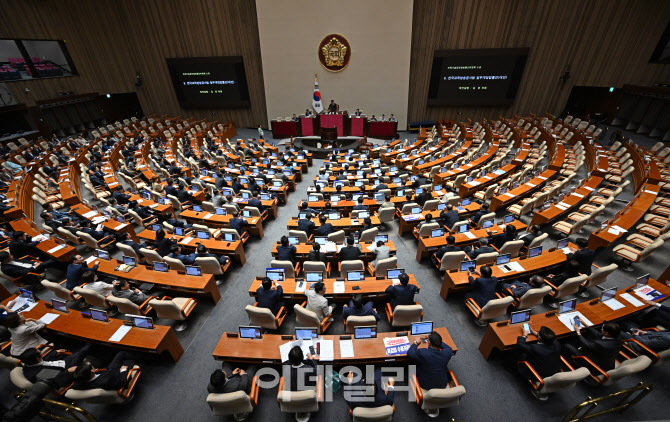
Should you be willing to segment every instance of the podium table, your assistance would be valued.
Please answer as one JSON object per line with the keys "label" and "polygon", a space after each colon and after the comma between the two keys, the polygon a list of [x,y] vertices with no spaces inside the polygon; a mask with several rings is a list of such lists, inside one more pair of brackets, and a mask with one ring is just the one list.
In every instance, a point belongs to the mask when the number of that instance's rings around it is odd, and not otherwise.
{"label": "podium table", "polygon": [[280,121],[272,120],[271,123],[271,127],[273,134],[273,139],[281,139],[297,135],[297,122],[293,121]]}

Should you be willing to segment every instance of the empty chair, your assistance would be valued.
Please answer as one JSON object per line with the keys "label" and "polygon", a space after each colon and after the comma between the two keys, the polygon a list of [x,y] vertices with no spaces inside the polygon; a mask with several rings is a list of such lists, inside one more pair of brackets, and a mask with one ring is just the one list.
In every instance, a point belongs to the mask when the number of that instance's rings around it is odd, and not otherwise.
{"label": "empty chair", "polygon": [[157,318],[164,319],[169,319],[179,321],[173,328],[177,331],[183,331],[187,326],[186,319],[192,312],[197,304],[197,300],[193,298],[178,297],[174,298],[165,296],[161,299],[153,299],[149,301],[149,305],[153,308],[156,313]]}
{"label": "empty chair", "polygon": [[156,262],[164,262],[162,257],[160,256],[156,250],[144,248],[140,248],[140,252],[144,257],[149,264],[153,264]]}
{"label": "empty chair", "polygon": [[283,268],[285,273],[285,277],[288,278],[294,279],[297,273],[299,273],[299,269],[300,263],[296,264],[296,269],[294,269],[292,262],[288,261],[272,260],[270,267],[273,268]]}
{"label": "empty chair", "polygon": [[378,234],[378,228],[374,227],[375,228],[368,229],[363,231],[360,236],[359,241],[360,243],[364,243],[373,242],[375,238]]}
{"label": "empty chair", "polygon": [[344,321],[343,321],[346,334],[347,333],[354,333],[355,327],[364,326],[377,326],[377,321],[373,315],[369,315],[365,316],[350,316]]}
{"label": "empty chair", "polygon": [[332,318],[325,318],[321,321],[316,313],[305,308],[306,302],[301,305],[297,304],[294,305],[294,310],[296,317],[296,326],[308,327],[317,328],[319,333],[323,333],[328,327],[332,322]]}
{"label": "empty chair", "polygon": [[372,276],[387,277],[387,273],[389,269],[397,268],[397,257],[389,257],[391,258],[380,259],[373,268],[372,262],[368,264],[368,271]]}
{"label": "empty chair", "polygon": [[[197,257],[195,260],[195,264],[201,268],[202,274],[212,274],[216,277],[224,275],[225,272],[232,262],[229,260],[223,265],[220,264],[217,258],[213,257]],[[219,278],[216,279],[216,284],[220,285],[223,281]]]}
{"label": "empty chair", "polygon": [[307,243],[308,241],[308,237],[305,231],[299,230],[289,230],[289,237],[298,237],[299,242],[302,243]]}
{"label": "empty chair", "polygon": [[439,202],[441,202],[437,199],[433,199],[435,200],[429,200],[425,202],[423,207],[423,211],[430,211],[437,210]]}
{"label": "empty chair", "polygon": [[323,274],[323,278],[327,278],[330,274],[331,264],[329,261],[328,263],[312,261],[305,261],[303,264],[303,273],[312,272],[319,272]]}
{"label": "empty chair", "polygon": [[648,356],[642,355],[616,363],[615,368],[608,371],[604,371],[588,358],[584,356],[573,356],[573,360],[591,369],[596,375],[591,374],[587,381],[589,385],[601,385],[606,386],[614,384],[616,381],[625,377],[637,374],[641,372],[651,365],[652,361]]}
{"label": "empty chair", "polygon": [[514,304],[514,307],[518,309],[527,309],[543,303],[543,299],[552,291],[552,287],[547,285],[539,288],[534,288],[530,289],[519,298],[517,303]]}
{"label": "empty chair", "polygon": [[331,233],[327,236],[327,240],[330,242],[339,243],[343,243],[345,239],[345,232],[344,230],[341,230]]}
{"label": "empty chair", "polygon": [[549,302],[549,306],[556,308],[558,305],[557,299],[562,298],[568,296],[577,294],[581,286],[587,279],[589,275],[581,275],[575,277],[569,278],[557,287],[552,284],[547,280],[547,284],[552,288],[552,292],[550,292],[550,295],[553,299],[553,301]]}
{"label": "empty chair", "polygon": [[266,308],[258,307],[255,305],[248,305],[244,308],[249,318],[249,325],[255,326],[259,326],[265,329],[272,330],[278,330],[287,314],[284,306],[283,305],[275,316],[270,309]]}
{"label": "empty chair", "polygon": [[618,245],[613,248],[613,252],[622,258],[622,269],[626,271],[633,271],[629,263],[638,263],[643,261],[653,252],[661,247],[664,242],[660,237],[652,243],[642,249],[633,248],[630,241],[625,244]]}
{"label": "empty chair", "polygon": [[575,222],[571,224],[566,221],[559,221],[555,223],[552,227],[556,230],[568,236],[582,231],[584,226],[588,221],[591,215],[586,215],[578,218]]}
{"label": "empty chair", "polygon": [[138,264],[140,262],[144,259],[142,259],[137,255],[135,251],[131,246],[124,244],[120,242],[117,242],[116,245],[117,247],[123,254],[125,256],[133,257]]}
{"label": "empty chair", "polygon": [[582,292],[579,294],[583,297],[589,297],[587,290],[588,288],[598,286],[606,281],[607,277],[618,268],[617,264],[613,263],[607,266],[597,268],[588,278],[582,285],[581,288]]}
{"label": "empty chair", "polygon": [[146,315],[152,309],[148,302],[154,298],[152,297],[148,298],[144,303],[139,306],[128,299],[118,297],[111,295],[107,296],[107,301],[112,305],[116,307],[120,313],[134,315]]}
{"label": "empty chair", "polygon": [[280,380],[279,389],[277,399],[281,412],[286,413],[291,413],[296,415],[296,420],[300,422],[305,422],[309,420],[311,413],[318,412],[320,405],[323,401],[323,376],[319,374],[316,388],[299,391],[288,391],[283,388],[284,383],[283,376]]}
{"label": "empty chair", "polygon": [[394,411],[394,407],[389,405],[383,405],[385,406],[373,407],[363,407],[361,406],[355,407],[351,413],[353,422],[391,422]]}
{"label": "empty chair", "polygon": [[93,307],[107,310],[109,316],[114,316],[117,312],[113,310],[112,305],[108,302],[104,296],[100,294],[93,290],[78,286],[73,289],[73,293],[74,293],[82,297],[83,301],[88,305]]}
{"label": "empty chair", "polygon": [[473,314],[475,317],[475,323],[480,326],[486,326],[488,320],[501,316],[506,314],[509,307],[515,301],[511,296],[489,300],[486,305],[482,308],[478,306],[474,299],[470,298],[466,299],[465,303],[468,308]]}
{"label": "empty chair", "polygon": [[395,216],[396,209],[393,207],[385,207],[379,209],[378,214],[379,221],[383,224],[394,220]]}
{"label": "empty chair", "polygon": [[510,205],[507,209],[509,212],[519,217],[528,213],[532,211],[535,206],[536,200],[535,198],[531,198],[522,204],[516,204]]}
{"label": "empty chair", "polygon": [[82,298],[80,296],[75,294],[69,290],[64,286],[65,280],[60,283],[55,283],[50,281],[44,278],[41,282],[42,286],[51,291],[59,298],[66,301],[78,301]]}
{"label": "empty chair", "polygon": [[438,263],[437,268],[442,272],[454,270],[459,268],[460,264],[465,258],[466,254],[462,251],[458,251],[456,252],[447,252],[441,257],[436,257]]}
{"label": "empty chair", "polygon": [[509,241],[504,244],[500,249],[499,254],[502,255],[509,253],[511,254],[511,258],[515,258],[518,257],[522,246],[524,245],[524,240],[516,240],[514,241]]}
{"label": "empty chair", "polygon": [[587,378],[591,374],[587,368],[582,367],[575,370],[562,356],[561,360],[566,369],[562,372],[560,372],[545,378],[540,378],[535,370],[528,361],[521,361],[516,364],[520,367],[525,365],[536,378],[530,381],[532,394],[538,399],[544,401],[548,400],[548,395],[562,390],[574,387],[579,382]]}
{"label": "empty chair", "polygon": [[365,266],[362,260],[348,260],[346,261],[341,261],[339,265],[339,271],[341,275],[345,275],[348,271],[365,271]]}
{"label": "empty chair", "polygon": [[531,249],[535,247],[541,246],[543,242],[547,239],[549,233],[545,233],[541,235],[534,238],[528,247],[528,249]]}
{"label": "empty chair", "polygon": [[495,264],[496,260],[496,259],[499,255],[500,254],[496,252],[492,252],[490,253],[483,253],[478,255],[476,259],[476,265],[478,266],[491,264]]}
{"label": "empty chair", "polygon": [[416,399],[416,403],[431,417],[438,417],[440,409],[454,407],[458,405],[461,399],[466,393],[465,387],[459,384],[455,374],[449,370],[450,377],[450,381],[447,387],[440,389],[438,388],[427,390],[421,387],[415,374],[411,374],[409,382]]}
{"label": "empty chair", "polygon": [[88,247],[92,249],[109,249],[115,241],[114,237],[108,236],[98,241],[88,234],[77,230],[76,235],[81,238],[84,244]]}
{"label": "empty chair", "polygon": [[404,327],[409,326],[413,323],[423,321],[423,307],[417,303],[413,305],[398,305],[392,310],[390,303],[387,302],[385,308],[388,319],[392,327]]}
{"label": "empty chair", "polygon": [[206,401],[212,411],[214,416],[222,416],[233,415],[236,421],[241,421],[247,418],[249,414],[253,412],[254,408],[258,404],[259,388],[256,375],[252,381],[251,391],[249,395],[242,391],[238,391],[231,393],[216,394],[212,393],[208,394]]}

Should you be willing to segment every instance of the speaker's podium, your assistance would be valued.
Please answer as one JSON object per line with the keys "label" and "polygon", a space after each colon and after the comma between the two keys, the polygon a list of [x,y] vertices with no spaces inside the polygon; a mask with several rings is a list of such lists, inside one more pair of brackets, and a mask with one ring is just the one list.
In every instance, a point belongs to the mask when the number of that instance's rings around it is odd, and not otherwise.
{"label": "speaker's podium", "polygon": [[337,140],[338,137],[337,132],[337,128],[335,127],[322,127],[321,130],[321,139],[324,140]]}

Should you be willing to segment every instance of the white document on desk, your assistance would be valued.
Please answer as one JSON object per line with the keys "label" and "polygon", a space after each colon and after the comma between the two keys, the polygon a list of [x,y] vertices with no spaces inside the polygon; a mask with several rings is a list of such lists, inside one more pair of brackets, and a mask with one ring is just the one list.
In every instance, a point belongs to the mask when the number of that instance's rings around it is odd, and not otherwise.
{"label": "white document on desk", "polygon": [[636,307],[640,307],[644,305],[644,303],[640,301],[630,294],[628,293],[624,293],[619,296],[624,299],[631,304]]}
{"label": "white document on desk", "polygon": [[320,346],[320,350],[319,361],[323,362],[326,361],[334,361],[334,347],[333,340],[320,340],[319,342]]}
{"label": "white document on desk", "polygon": [[343,358],[353,358],[354,356],[353,340],[340,340],[340,357]]}
{"label": "white document on desk", "polygon": [[127,223],[122,223],[118,225],[113,229],[115,230],[119,230],[127,226]]}
{"label": "white document on desk", "polygon": [[22,297],[17,297],[14,304],[10,309],[11,309],[11,311],[15,312],[25,304],[29,306],[24,309],[19,312],[27,312],[33,309],[37,304],[37,302],[28,301],[26,298]]}
{"label": "white document on desk", "polygon": [[208,213],[202,218],[207,219],[208,219],[212,217],[213,215],[212,213]]}
{"label": "white document on desk", "polygon": [[117,330],[109,339],[108,341],[115,342],[120,342],[124,337],[132,328],[131,326],[121,325]]}
{"label": "white document on desk", "polygon": [[81,216],[85,218],[87,219],[91,218],[97,215],[98,214],[97,211],[90,211],[86,213]]}
{"label": "white document on desk", "polygon": [[574,326],[574,320],[575,316],[579,316],[579,318],[588,326],[594,325],[585,317],[578,311],[566,313],[564,314],[558,315],[558,319],[568,328],[572,331],[575,331]]}
{"label": "white document on desk", "polygon": [[95,260],[99,258],[95,255],[94,255],[90,257],[85,260],[86,264],[89,264]]}
{"label": "white document on desk", "polygon": [[91,221],[94,224],[99,224],[106,221],[104,220],[108,219],[107,218],[103,216],[99,216],[92,218]]}
{"label": "white document on desk", "polygon": [[183,244],[187,244],[191,242],[194,238],[190,237],[186,237],[179,242],[179,243]]}
{"label": "white document on desk", "polygon": [[151,209],[158,207],[159,204],[153,204],[148,206],[150,207],[148,208],[153,208]]}
{"label": "white document on desk", "polygon": [[334,293],[338,293],[340,294],[345,292],[345,282],[341,281],[337,281],[333,283],[333,287]]}
{"label": "white document on desk", "polygon": [[583,186],[584,188],[589,190],[590,191],[594,191],[595,189],[588,186]]}
{"label": "white document on desk", "polygon": [[513,271],[520,272],[524,272],[525,270],[518,261],[513,261],[506,264],[508,268],[509,268]]}
{"label": "white document on desk", "polygon": [[615,299],[610,299],[602,302],[604,303],[604,304],[614,311],[624,308],[625,308],[625,305]]}
{"label": "white document on desk", "polygon": [[63,245],[59,245],[47,251],[47,253],[51,254],[55,253],[55,252],[65,248],[68,246],[65,244],[61,244]]}
{"label": "white document on desk", "polygon": [[47,325],[54,321],[54,320],[60,316],[59,314],[51,313],[47,313],[41,317],[40,320],[41,321]]}
{"label": "white document on desk", "polygon": [[295,291],[298,292],[305,292],[306,287],[307,283],[304,281],[299,281],[301,282],[297,282],[296,285]]}
{"label": "white document on desk", "polygon": [[618,236],[620,233],[616,228],[612,227],[611,227],[607,229],[607,232],[614,235]]}
{"label": "white document on desk", "polygon": [[374,243],[372,243],[366,247],[367,250],[371,252],[375,252],[374,251],[376,248],[376,244]]}
{"label": "white document on desk", "polygon": [[580,194],[575,192],[576,193],[573,193],[571,194],[580,198],[583,198],[584,196]]}
{"label": "white document on desk", "polygon": [[475,235],[468,231],[462,233],[469,239],[475,239],[476,237]]}
{"label": "white document on desk", "polygon": [[325,252],[328,253],[333,253],[339,251],[337,247],[338,245],[334,242],[326,242],[325,246],[324,244]]}

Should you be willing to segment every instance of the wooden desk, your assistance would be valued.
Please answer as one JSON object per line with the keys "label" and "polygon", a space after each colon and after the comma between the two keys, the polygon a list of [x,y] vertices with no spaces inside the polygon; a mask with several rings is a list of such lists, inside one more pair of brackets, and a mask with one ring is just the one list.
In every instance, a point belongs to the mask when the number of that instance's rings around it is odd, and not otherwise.
{"label": "wooden desk", "polygon": [[[187,221],[206,225],[210,227],[223,227],[228,228],[230,227],[229,222],[232,218],[232,215],[219,215],[206,212],[196,212],[192,210],[185,210],[180,213],[180,217],[184,218]],[[245,228],[249,233],[258,236],[262,239],[264,235],[261,217],[251,217],[249,218],[243,218],[250,224]],[[212,217],[205,218],[209,213]]]}
{"label": "wooden desk", "polygon": [[[198,243],[202,244],[212,253],[225,255],[238,262],[243,266],[246,262],[246,259],[242,241],[229,242],[217,239],[201,239],[193,238],[187,243],[181,243],[189,237],[185,236],[179,236],[175,234],[170,234],[170,237],[175,237],[178,241],[180,246],[184,249],[190,251],[194,251]],[[138,237],[143,240],[147,240],[151,242],[155,242],[155,232],[148,229],[139,233]]]}
{"label": "wooden desk", "polygon": [[462,199],[473,195],[475,192],[485,190],[483,189],[510,176],[519,166],[512,164],[508,164],[500,169],[502,173],[489,172],[484,176],[474,180],[469,183],[462,183],[459,188],[459,195]]}
{"label": "wooden desk", "polygon": [[[259,340],[235,338],[229,338],[224,332],[213,353],[214,359],[235,362],[243,362],[273,364],[282,364],[279,346],[291,340],[283,340],[279,334],[266,334]],[[342,358],[340,351],[340,335],[322,335],[323,340],[332,340],[334,357],[332,364],[347,364],[385,362],[407,362],[407,355],[387,356],[383,341],[384,337],[396,337],[395,331],[390,333],[378,333],[377,339],[354,339],[351,333],[354,351],[354,358]],[[433,328],[442,336],[443,342],[450,346],[457,353],[457,348],[447,329],[443,327]],[[410,343],[423,336],[408,336]],[[420,343],[419,348],[426,348],[427,344]]]}
{"label": "wooden desk", "polygon": [[[119,223],[118,221],[108,219],[101,223],[106,231],[117,234],[124,232],[128,233],[131,239],[136,242],[139,242],[139,240],[132,224],[127,222],[125,223]],[[97,217],[101,216],[100,212],[93,210],[85,205],[81,204],[71,207],[71,210],[77,213],[81,217],[90,221]],[[89,218],[84,217],[84,215],[92,211],[97,214]],[[95,223],[93,226],[95,227]]]}
{"label": "wooden desk", "polygon": [[[300,243],[295,245],[297,250],[296,253],[296,259],[299,261],[304,261],[308,256],[313,247],[311,243]],[[364,261],[374,260],[375,254],[366,248],[374,242],[364,242],[360,243],[361,247],[361,254],[360,259]],[[395,255],[397,251],[396,247],[392,240],[390,240],[384,244],[389,247],[391,255]],[[327,255],[333,259],[339,262],[339,252],[325,252],[322,247],[321,252]],[[280,243],[275,243],[271,252],[273,257],[277,257],[277,248]]]}
{"label": "wooden desk", "polygon": [[[455,246],[461,247],[473,244],[483,237],[489,237],[488,231],[494,234],[499,234],[503,232],[504,228],[499,224],[487,229],[472,229],[468,232],[476,237],[470,238],[464,233],[445,233],[445,235],[440,237],[426,237],[419,239],[418,244],[416,258],[419,263],[423,258],[428,256],[447,244],[446,238],[451,235],[455,237]],[[520,220],[515,220],[511,224],[515,226],[518,231],[525,230],[528,226]]]}
{"label": "wooden desk", "polygon": [[[326,293],[325,297],[338,302],[342,301],[347,302],[356,294],[363,294],[365,297],[370,298],[382,296],[386,297],[385,290],[392,285],[392,281],[387,278],[379,280],[374,277],[365,277],[365,281],[345,281],[345,291],[342,293],[334,293],[333,285],[336,280],[335,278],[324,278],[324,282],[326,289]],[[303,291],[296,291],[298,282],[296,279],[288,279],[283,282],[276,283],[282,286],[284,297],[294,301],[300,301],[305,300],[305,295]],[[261,285],[262,278],[257,277],[252,283],[249,289],[249,294],[252,298],[257,296],[257,290]],[[409,284],[415,285],[420,289],[418,284],[414,275],[410,274]],[[353,290],[352,286],[360,286],[359,290]]]}
{"label": "wooden desk", "polygon": [[549,209],[536,212],[531,221],[531,225],[535,224],[542,225],[549,224],[559,219],[563,216],[570,213],[583,201],[599,186],[603,179],[602,177],[595,176],[591,176],[583,185],[567,196],[559,204],[567,209],[558,208],[557,204],[552,204]]}
{"label": "wooden desk", "polygon": [[[133,327],[123,338],[120,342],[113,342],[108,339],[123,325],[123,320],[111,318],[108,323],[96,321],[81,316],[81,312],[72,309],[66,314],[47,308],[44,301],[38,301],[37,305],[28,312],[22,312],[26,318],[39,319],[47,313],[55,313],[59,315],[54,321],[47,325],[46,329],[64,336],[96,344],[117,348],[135,351],[160,354],[167,352],[174,361],[178,362],[183,353],[183,349],[171,327],[158,325],[152,330]],[[5,304],[10,301],[6,299]]]}
{"label": "wooden desk", "polygon": [[[335,231],[344,230],[347,234],[362,229],[364,226],[364,219],[342,218],[338,220],[333,220],[327,219],[325,223],[331,223]],[[298,217],[292,217],[287,224],[287,228],[290,230],[298,230]],[[372,226],[379,226],[381,223],[377,215],[373,215],[370,217]],[[320,227],[321,224],[319,220],[314,218],[311,220],[315,223],[315,227]]]}
{"label": "wooden desk", "polygon": [[117,261],[113,259],[111,260],[97,260],[93,262],[99,262],[99,267],[97,271],[111,277],[119,279],[123,279],[140,283],[152,283],[164,289],[173,291],[182,292],[188,295],[204,295],[210,297],[216,304],[220,299],[220,293],[216,284],[215,277],[211,274],[204,274],[201,276],[189,276],[170,270],[167,272],[157,272],[152,269],[148,269],[143,265],[136,266],[127,272],[119,271],[114,270],[121,264]]}
{"label": "wooden desk", "polygon": [[[73,246],[71,246],[64,243],[58,243],[53,237],[43,241],[38,244],[36,248],[55,259],[62,262],[68,262],[70,257],[78,252]],[[22,231],[28,234],[29,236],[34,237],[45,233],[35,228],[25,219],[10,221],[10,225],[14,231]],[[64,247],[52,253],[49,253],[50,250],[60,245],[64,245]]]}
{"label": "wooden desk", "polygon": [[[524,259],[512,259],[512,261],[518,261],[525,271],[521,272],[513,271],[506,273],[494,265],[491,265],[494,277],[503,280],[529,276],[563,264],[567,259],[565,253],[561,250],[543,252],[540,256],[532,258]],[[468,278],[470,274],[468,271],[459,271],[457,272],[445,272],[442,287],[440,293],[441,297],[446,301],[448,294],[452,291],[465,291],[471,289]],[[577,249],[572,245],[575,250]]]}
{"label": "wooden desk", "polygon": [[[421,217],[414,218],[412,215],[402,215],[399,219],[399,235],[402,236],[406,232],[411,232],[419,223],[424,221],[426,215],[430,214],[433,216],[433,220],[439,219],[440,211],[438,210],[432,210],[428,211],[422,211]],[[472,203],[464,207],[464,211],[457,210],[459,214],[459,217],[463,217],[471,215],[478,211],[482,206],[478,203],[472,202]]]}
{"label": "wooden desk", "polygon": [[491,212],[495,212],[497,210],[512,204],[531,194],[535,191],[540,189],[550,180],[556,175],[558,174],[556,170],[545,170],[541,175],[532,179],[526,183],[501,195],[497,195],[492,198],[490,204],[490,208]]}
{"label": "wooden desk", "polygon": [[[626,307],[615,311],[600,302],[594,305],[590,305],[590,301],[577,304],[576,309],[592,323],[598,325],[606,321],[616,321],[624,319],[649,307],[651,305],[645,305],[636,308],[624,299],[619,296],[626,291],[627,287],[617,291],[616,299]],[[494,323],[489,323],[479,347],[480,352],[487,361],[495,349],[499,351],[515,349],[517,341],[517,337],[521,335],[522,324],[499,327]],[[534,330],[538,330],[543,326],[550,328],[556,333],[557,338],[562,338],[570,336],[574,333],[560,321],[556,315],[547,317],[545,313],[532,315],[529,324]],[[655,280],[650,280],[649,285],[666,296],[663,300],[667,299],[670,294],[670,288]],[[528,342],[537,341],[535,336],[529,335]],[[636,299],[640,299],[635,294],[631,293]]]}

